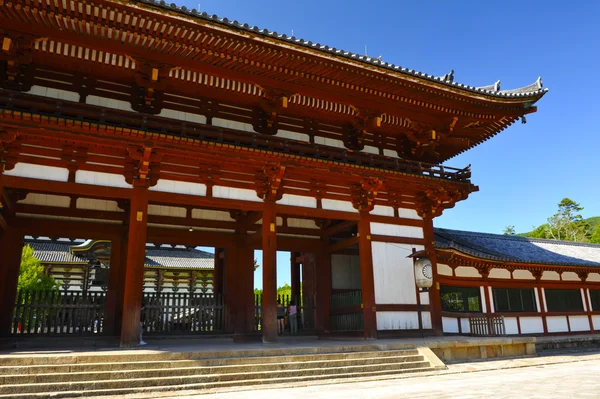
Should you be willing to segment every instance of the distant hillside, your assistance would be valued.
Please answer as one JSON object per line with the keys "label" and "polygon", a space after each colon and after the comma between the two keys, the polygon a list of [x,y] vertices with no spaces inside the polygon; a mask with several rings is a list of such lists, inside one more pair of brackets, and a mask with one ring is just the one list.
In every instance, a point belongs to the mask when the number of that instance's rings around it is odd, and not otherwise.
{"label": "distant hillside", "polygon": [[585,220],[589,225],[590,226],[590,230],[595,230],[600,224],[600,216],[594,216],[596,217],[591,217]]}
{"label": "distant hillside", "polygon": [[[519,236],[537,238],[545,238],[545,232],[547,228],[548,224],[542,224],[535,229],[529,232],[525,233],[521,233],[517,234]],[[591,217],[583,220],[588,224],[589,228],[586,230],[591,234],[600,224],[600,216],[594,216],[596,217]]]}

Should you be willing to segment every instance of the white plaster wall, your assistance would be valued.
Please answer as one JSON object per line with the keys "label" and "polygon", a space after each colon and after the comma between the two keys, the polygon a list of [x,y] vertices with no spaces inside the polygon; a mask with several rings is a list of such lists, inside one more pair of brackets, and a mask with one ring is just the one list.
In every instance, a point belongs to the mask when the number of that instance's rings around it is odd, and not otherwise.
{"label": "white plaster wall", "polygon": [[393,217],[394,215],[394,208],[392,207],[377,205],[375,205],[373,211],[371,211],[371,214],[376,215]]}
{"label": "white plaster wall", "polygon": [[569,331],[567,321],[567,317],[565,316],[550,316],[546,318],[546,319],[548,331],[549,333],[556,332],[567,332]]}
{"label": "white plaster wall", "polygon": [[444,333],[457,333],[459,332],[458,327],[458,319],[454,318],[444,317],[442,317],[442,328]]}
{"label": "white plaster wall", "polygon": [[541,280],[550,280],[555,281],[560,280],[560,277],[558,273],[554,271],[544,271],[542,275]]}
{"label": "white plaster wall", "polygon": [[384,149],[384,156],[392,157],[396,157],[397,159],[398,155],[397,152],[393,150],[388,149]]}
{"label": "white plaster wall", "polygon": [[162,117],[180,120],[183,121],[202,124],[206,124],[206,117],[203,115],[174,110],[165,108],[161,110],[161,112],[156,116]]}
{"label": "white plaster wall", "polygon": [[458,277],[473,277],[480,278],[481,276],[477,269],[473,267],[460,266],[455,269],[455,275]]}
{"label": "white plaster wall", "polygon": [[[392,244],[380,242],[372,242],[373,264],[373,270],[375,286],[375,299],[376,303],[385,304],[416,304],[416,291],[413,262],[411,258],[406,257],[412,253],[412,246],[404,244]],[[420,246],[417,250],[423,249]]]}
{"label": "white plaster wall", "polygon": [[470,326],[469,319],[467,318],[460,318],[460,322],[463,334],[467,334],[470,333]]}
{"label": "white plaster wall", "polygon": [[509,270],[495,268],[490,270],[489,277],[490,278],[506,279],[510,279],[511,275]]}
{"label": "white plaster wall", "polygon": [[306,207],[311,208],[317,208],[317,200],[314,198],[295,195],[288,194],[284,194],[278,204],[294,206]]}
{"label": "white plaster wall", "polygon": [[78,102],[80,97],[78,93],[76,92],[44,87],[43,86],[33,85],[31,90],[26,93],[29,94],[58,99],[69,101],[73,101]]}
{"label": "white plaster wall", "polygon": [[102,107],[128,111],[135,112],[131,107],[130,102],[103,97],[92,95],[88,95],[86,98],[86,104],[99,106]]}
{"label": "white plaster wall", "polygon": [[154,205],[150,204],[148,207],[148,214],[150,215],[165,216],[182,218],[186,218],[186,209],[181,207],[175,207],[159,205]]}
{"label": "white plaster wall", "polygon": [[518,330],[517,318],[515,317],[505,317],[504,320],[505,321],[505,325],[506,333],[512,335],[516,335],[519,333]]}
{"label": "white plaster wall", "polygon": [[417,329],[419,328],[418,317],[418,312],[377,312],[376,318],[377,320],[377,330],[406,330]]}
{"label": "white plaster wall", "polygon": [[95,210],[101,211],[120,212],[124,212],[124,210],[120,209],[116,201],[105,200],[101,200],[85,198],[78,198],[77,201],[76,206],[78,209]]}
{"label": "white plaster wall", "polygon": [[600,282],[600,274],[598,273],[590,273],[586,281],[595,282]]}
{"label": "white plaster wall", "polygon": [[29,193],[24,200],[19,201],[19,203],[24,204],[55,207],[66,208],[70,207],[70,198],[65,196],[60,196],[44,194]]}
{"label": "white plaster wall", "polygon": [[275,137],[279,137],[283,138],[288,139],[305,142],[309,142],[311,140],[310,139],[309,135],[301,133],[286,130],[280,129],[279,129]]}
{"label": "white plaster wall", "polygon": [[212,125],[214,126],[243,131],[250,132],[254,132],[254,128],[251,124],[234,121],[218,118],[212,118]]}
{"label": "white plaster wall", "polygon": [[516,270],[514,271],[513,272],[513,278],[515,279],[519,279],[534,280],[535,278],[530,271],[526,270]]}
{"label": "white plaster wall", "polygon": [[542,333],[544,332],[543,325],[543,321],[541,317],[520,317],[521,333],[523,334]]}
{"label": "white plaster wall", "polygon": [[382,235],[398,237],[423,238],[423,229],[419,227],[410,226],[406,226],[391,224],[370,222],[371,234],[376,235]]}
{"label": "white plaster wall", "polygon": [[593,326],[595,330],[599,330],[600,328],[600,315],[594,315],[593,314],[592,319]]}
{"label": "white plaster wall", "polygon": [[538,292],[538,289],[534,287],[534,294],[536,302],[536,306],[537,312],[541,312],[542,310],[540,304],[540,300]]}
{"label": "white plaster wall", "polygon": [[329,138],[325,138],[320,136],[315,136],[315,144],[317,144],[340,148],[344,149],[345,147],[343,141]]}
{"label": "white plaster wall", "polygon": [[288,227],[301,228],[315,229],[319,229],[319,227],[315,224],[314,220],[304,219],[289,218],[288,217],[287,222]]}
{"label": "white plaster wall", "polygon": [[358,211],[353,206],[351,202],[336,200],[326,199],[322,199],[322,208],[328,210],[342,211],[351,212],[357,213]]}
{"label": "white plaster wall", "polygon": [[430,297],[429,299],[430,292],[428,291],[422,291],[424,292],[420,292],[420,303],[423,305],[429,305],[430,303]]}
{"label": "white plaster wall", "polygon": [[235,220],[230,217],[229,212],[209,210],[199,209],[192,209],[192,218],[195,219],[207,220],[226,221],[230,221]]}
{"label": "white plaster wall", "polygon": [[123,188],[132,188],[132,186],[125,181],[125,177],[122,175],[103,173],[102,172],[84,171],[81,170],[76,172],[76,177],[75,179],[76,183],[95,185],[112,187]]}
{"label": "white plaster wall", "polygon": [[68,181],[68,177],[69,173],[68,169],[55,167],[24,163],[17,163],[13,169],[4,172],[3,175],[30,178],[64,182]]}
{"label": "white plaster wall", "polygon": [[191,195],[204,196],[206,195],[206,185],[197,183],[184,182],[176,181],[172,180],[160,179],[155,186],[149,188],[150,191],[165,192],[179,194]]}
{"label": "white plaster wall", "polygon": [[250,201],[257,202],[262,202],[262,200],[257,196],[256,191],[247,189],[233,188],[221,186],[213,186],[213,196],[217,198],[222,198],[240,200]]}
{"label": "white plaster wall", "polygon": [[430,312],[421,312],[422,323],[423,329],[431,329],[432,327],[431,316]]}
{"label": "white plaster wall", "polygon": [[575,272],[563,272],[562,275],[562,280],[565,281],[579,281],[581,280]]}
{"label": "white plaster wall", "polygon": [[370,154],[374,154],[378,155],[379,153],[379,148],[371,146],[369,146],[365,145],[363,152],[370,153]]}
{"label": "white plaster wall", "polygon": [[413,209],[398,208],[399,216],[399,217],[418,220],[423,220],[422,218],[418,216],[417,212]]}
{"label": "white plaster wall", "polygon": [[452,276],[452,268],[449,266],[445,264],[438,263],[437,266],[437,272],[439,275]]}
{"label": "white plaster wall", "polygon": [[331,256],[332,278],[332,289],[361,289],[360,264],[360,259],[358,255],[352,255],[334,254]]}
{"label": "white plaster wall", "polygon": [[589,331],[590,327],[589,320],[587,316],[568,316],[569,320],[569,323],[571,331]]}

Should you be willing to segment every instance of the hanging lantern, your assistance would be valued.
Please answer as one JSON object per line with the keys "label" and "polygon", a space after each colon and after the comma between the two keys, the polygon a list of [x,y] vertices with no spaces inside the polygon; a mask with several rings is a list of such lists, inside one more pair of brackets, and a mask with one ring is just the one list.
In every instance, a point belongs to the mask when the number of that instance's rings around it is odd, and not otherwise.
{"label": "hanging lantern", "polygon": [[419,258],[415,260],[414,265],[415,279],[417,287],[422,288],[430,288],[433,283],[433,270],[431,262],[428,258]]}

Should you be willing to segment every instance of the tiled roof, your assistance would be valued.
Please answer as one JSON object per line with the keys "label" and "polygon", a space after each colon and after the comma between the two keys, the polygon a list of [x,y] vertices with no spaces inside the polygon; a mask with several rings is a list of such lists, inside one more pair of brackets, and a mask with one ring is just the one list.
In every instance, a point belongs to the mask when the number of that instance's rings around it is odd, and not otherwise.
{"label": "tiled roof", "polygon": [[501,261],[517,263],[534,263],[538,264],[600,267],[600,245],[541,239],[485,233],[481,233],[435,228],[435,247],[439,249],[452,249],[478,258],[496,261]]}
{"label": "tiled roof", "polygon": [[[191,248],[165,248],[161,247],[147,246],[145,265],[149,267],[179,268],[198,269],[214,269],[214,255],[210,253]],[[26,240],[25,244],[31,246],[34,251],[34,256],[43,263],[71,263],[88,264],[88,258],[73,255],[70,250],[73,247],[84,245],[74,243],[45,240]]]}
{"label": "tiled roof", "polygon": [[540,97],[548,90],[543,88],[541,78],[532,84],[521,88],[509,90],[500,90],[500,82],[487,86],[475,87],[454,82],[453,71],[443,76],[438,77],[385,62],[380,59],[354,53],[305,40],[279,33],[241,23],[236,20],[230,20],[226,18],[221,18],[216,15],[210,15],[205,12],[199,12],[195,9],[191,10],[184,6],[180,7],[173,3],[169,4],[163,0],[159,1],[151,0],[140,0],[139,2],[176,12],[229,27],[235,29],[251,32],[267,37],[313,49],[336,56],[360,61],[366,64],[378,66],[402,74],[444,84],[448,86],[490,96],[511,98],[526,97]]}

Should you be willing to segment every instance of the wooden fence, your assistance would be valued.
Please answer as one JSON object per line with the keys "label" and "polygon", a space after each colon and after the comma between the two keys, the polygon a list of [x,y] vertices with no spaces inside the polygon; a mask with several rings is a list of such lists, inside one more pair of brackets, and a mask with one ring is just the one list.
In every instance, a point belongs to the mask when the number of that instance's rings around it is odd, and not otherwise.
{"label": "wooden fence", "polygon": [[362,307],[362,291],[358,290],[356,291],[334,294],[331,296],[330,303],[331,312],[330,317],[331,330],[335,332],[356,331],[364,331],[364,321]]}
{"label": "wooden fence", "polygon": [[[313,297],[304,297],[304,296],[293,298],[290,295],[277,295],[277,300],[287,309],[289,306],[292,299],[294,300],[297,307],[298,331],[312,331],[315,327],[315,305]],[[260,331],[262,328],[262,294],[255,294],[254,304],[255,310],[255,326],[254,324],[255,331]],[[286,318],[286,330],[289,330],[289,326]]]}
{"label": "wooden fence", "polygon": [[497,316],[482,314],[470,314],[469,317],[470,333],[474,336],[502,336],[506,334],[505,329],[504,316]]}

